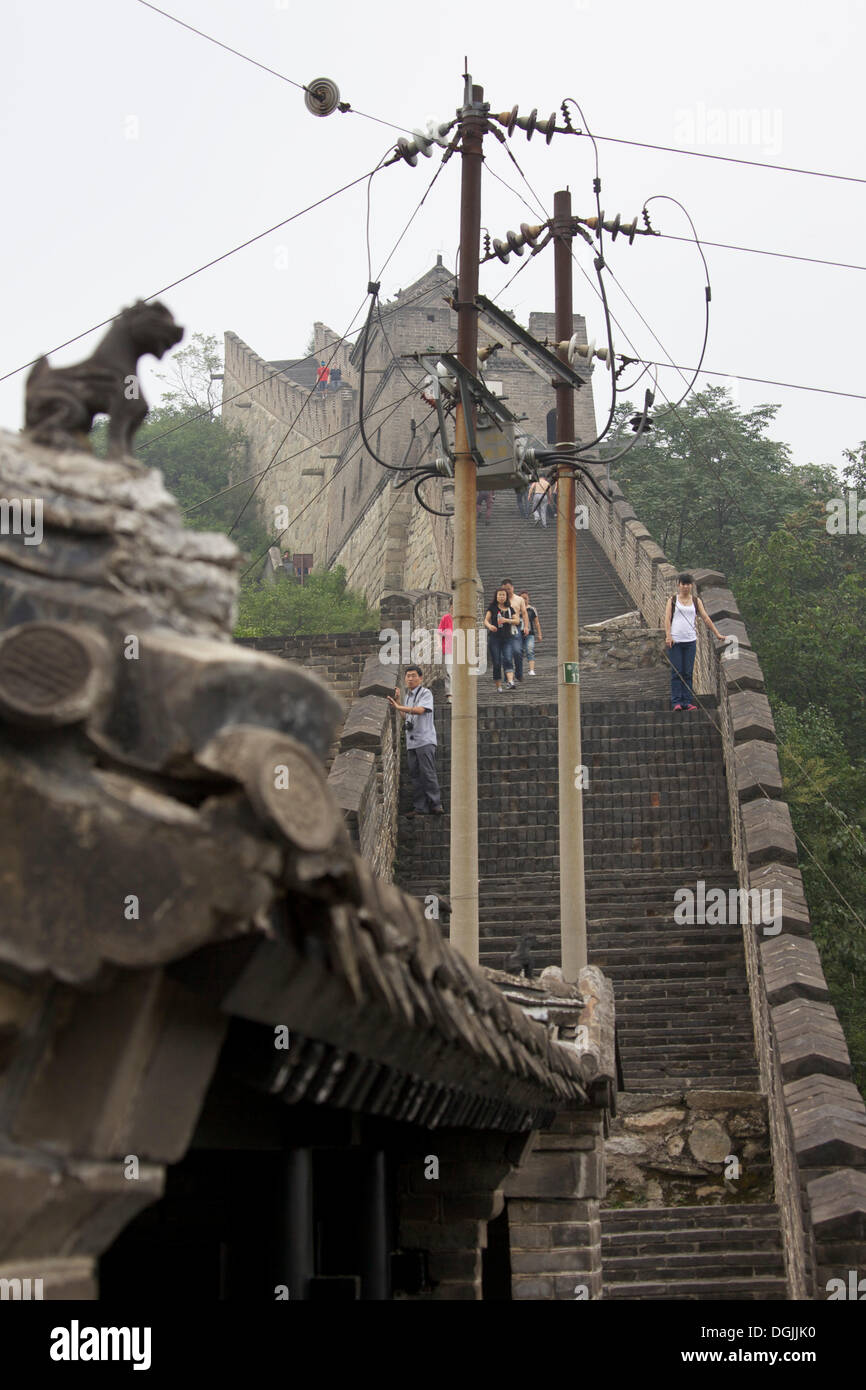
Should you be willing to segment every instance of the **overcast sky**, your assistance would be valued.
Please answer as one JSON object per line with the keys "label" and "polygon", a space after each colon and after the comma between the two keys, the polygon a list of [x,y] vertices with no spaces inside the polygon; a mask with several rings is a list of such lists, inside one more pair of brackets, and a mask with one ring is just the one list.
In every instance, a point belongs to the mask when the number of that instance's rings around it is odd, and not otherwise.
{"label": "overcast sky", "polygon": [[[310,115],[301,91],[203,40],[134,0],[6,0],[0,75],[4,200],[1,377],[372,169],[400,133],[355,114]],[[578,98],[591,128],[599,134],[862,177],[864,3],[732,0],[722,5],[683,0],[554,0],[543,6],[507,0],[429,5],[353,0],[165,0],[162,8],[300,83],[328,75],[355,109],[409,128],[452,116],[461,99],[463,56],[494,109],[550,114],[567,95]],[[364,183],[165,293],[165,301],[189,332],[235,332],[267,359],[300,355],[317,318],[343,333],[364,299],[367,282]],[[864,394],[863,307],[866,273],[708,248],[712,309],[707,368]],[[862,264],[865,185],[600,143],[603,208],[629,220],[655,192],[679,198],[704,239]],[[695,247],[679,242],[616,240],[608,263],[676,363],[695,364],[703,330],[703,273]],[[842,451],[866,437],[863,401],[739,381],[728,382],[742,407],[779,401],[775,435],[790,444],[795,461],[840,464]],[[424,273],[439,252],[453,268],[458,236],[459,158],[451,159],[383,276],[383,299]],[[515,132],[513,154],[549,210],[555,189],[570,185],[577,213],[592,213],[593,152],[588,140],[557,136],[550,145]],[[372,270],[379,269],[434,172],[435,159],[386,169],[372,181]],[[498,141],[486,139],[487,166],[516,190],[485,176],[483,219],[495,237],[531,218],[522,197],[534,201]],[[531,309],[553,309],[551,251],[536,257],[500,301],[525,322]],[[641,355],[665,361],[664,352],[613,284],[612,308]],[[599,301],[586,279],[575,273],[575,309],[587,317],[590,338],[604,339]],[[23,372],[0,384],[0,425],[21,426]],[[655,203],[654,226],[688,236],[686,219],[673,204]],[[493,296],[521,263],[482,267],[481,291]],[[51,356],[57,365],[81,359],[98,339],[95,334]],[[669,368],[659,378],[669,396],[683,388]],[[592,277],[591,249],[578,244],[578,258]]]}

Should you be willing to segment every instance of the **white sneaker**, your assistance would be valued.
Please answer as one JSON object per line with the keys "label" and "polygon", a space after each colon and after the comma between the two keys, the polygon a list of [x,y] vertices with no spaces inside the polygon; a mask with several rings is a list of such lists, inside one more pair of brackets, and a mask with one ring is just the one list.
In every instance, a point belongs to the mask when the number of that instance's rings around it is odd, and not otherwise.
{"label": "white sneaker", "polygon": [[536,672],[534,670],[530,670],[527,674],[531,677],[535,677],[536,676]]}

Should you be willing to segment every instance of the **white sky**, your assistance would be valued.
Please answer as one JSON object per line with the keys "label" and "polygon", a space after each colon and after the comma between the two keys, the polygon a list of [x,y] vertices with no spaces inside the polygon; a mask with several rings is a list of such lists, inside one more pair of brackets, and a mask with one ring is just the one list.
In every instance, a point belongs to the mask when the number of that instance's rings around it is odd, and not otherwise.
{"label": "white sky", "polygon": [[[356,115],[311,116],[301,92],[130,0],[6,0],[0,76],[3,187],[0,376],[178,278],[373,167],[399,133]],[[402,1],[163,0],[164,9],[300,82],[329,75],[354,107],[407,127],[452,117],[461,100],[463,55],[494,109],[548,114],[573,94],[597,133],[863,177],[862,68],[866,25],[862,0],[787,1],[557,0],[538,6],[509,0],[412,6]],[[364,184],[167,292],[164,300],[190,332],[236,332],[267,359],[302,354],[314,318],[343,332],[364,298],[367,281]],[[709,248],[713,299],[708,368],[864,393],[862,309],[866,272],[806,265]],[[862,264],[865,186],[601,143],[602,206],[630,220],[648,195],[663,191],[683,201],[704,238]],[[703,273],[695,248],[675,242],[617,240],[608,262],[677,363],[695,363],[703,327]],[[841,463],[841,451],[866,437],[863,402],[741,382],[731,384],[741,405],[782,402],[775,435],[791,444],[796,462]],[[439,251],[453,268],[458,234],[459,158],[453,157],[384,275],[383,299],[425,272]],[[576,212],[592,214],[592,150],[588,140],[514,136],[513,153],[551,211],[553,190],[570,185]],[[377,175],[371,192],[374,275],[432,176],[435,158],[412,169],[402,163]],[[552,309],[552,250],[537,257],[500,302],[525,322],[532,309]],[[532,218],[519,197],[486,177],[482,218],[496,237]],[[614,286],[611,305],[640,352],[662,361],[663,353]],[[0,425],[21,425],[23,373],[0,383]],[[576,272],[575,307],[601,344],[604,329],[597,297]],[[489,167],[526,194],[502,147],[486,139]],[[481,291],[493,296],[521,263],[482,267]],[[654,204],[654,225],[687,236],[686,220],[671,204]],[[87,355],[96,334],[51,357],[59,366]],[[755,138],[738,129],[737,112],[756,112]],[[660,384],[677,395],[678,376],[667,369]],[[592,276],[590,248],[579,246],[581,261]]]}

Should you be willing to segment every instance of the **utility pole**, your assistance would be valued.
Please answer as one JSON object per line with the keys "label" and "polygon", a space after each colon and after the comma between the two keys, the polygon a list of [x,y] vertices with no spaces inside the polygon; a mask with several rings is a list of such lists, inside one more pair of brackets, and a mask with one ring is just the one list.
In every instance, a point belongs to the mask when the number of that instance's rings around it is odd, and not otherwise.
{"label": "utility pole", "polygon": [[[583,832],[578,619],[577,559],[574,470],[566,465],[558,468],[557,549],[557,637],[560,907],[562,971],[566,981],[576,982],[580,969],[587,963],[587,947]],[[554,196],[555,335],[561,360],[568,361],[567,345],[573,334],[572,246],[573,227],[570,191],[558,191]],[[574,387],[564,382],[557,382],[556,444],[559,449],[574,443]]]}
{"label": "utility pole", "polygon": [[[455,411],[455,504],[453,566],[455,659],[452,672],[450,893],[451,899],[450,941],[471,964],[479,963],[478,872],[477,703],[477,678],[471,677],[467,660],[468,635],[477,625],[476,464],[470,449],[464,407],[460,400]],[[473,86],[468,72],[464,76],[464,104],[459,114],[462,164],[461,179],[460,252],[458,287],[458,359],[471,374],[477,374],[478,320],[476,302],[479,280],[482,151],[488,108],[483,101],[483,87]]]}

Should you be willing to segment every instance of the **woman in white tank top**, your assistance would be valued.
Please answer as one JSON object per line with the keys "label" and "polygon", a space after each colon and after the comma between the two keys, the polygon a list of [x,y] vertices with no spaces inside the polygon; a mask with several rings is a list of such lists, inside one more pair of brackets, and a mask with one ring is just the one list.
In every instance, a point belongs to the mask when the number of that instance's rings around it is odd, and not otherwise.
{"label": "woman in white tank top", "polygon": [[724,639],[694,592],[694,582],[691,574],[679,574],[677,594],[666,605],[665,621],[668,658],[672,668],[671,681],[671,708],[676,711],[696,709],[692,687],[692,680],[697,641],[696,623],[699,616],[719,640]]}

